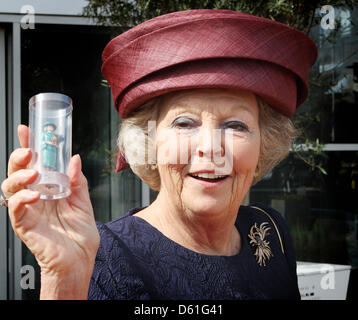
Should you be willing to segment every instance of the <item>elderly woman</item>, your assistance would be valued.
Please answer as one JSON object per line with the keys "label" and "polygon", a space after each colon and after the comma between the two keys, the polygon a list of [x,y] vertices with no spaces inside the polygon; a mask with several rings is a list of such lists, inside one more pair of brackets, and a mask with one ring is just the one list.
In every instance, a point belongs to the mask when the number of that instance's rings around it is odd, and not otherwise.
{"label": "elderly woman", "polygon": [[8,201],[9,213],[14,230],[35,256],[41,268],[41,298],[46,299],[279,299],[299,299],[294,250],[287,225],[279,213],[270,208],[241,205],[248,190],[286,156],[296,132],[290,120],[296,109],[307,98],[309,70],[316,58],[317,50],[313,42],[304,34],[280,23],[246,14],[225,10],[189,10],[160,16],[143,23],[112,40],[104,50],[102,71],[111,86],[115,105],[123,119],[118,140],[117,171],[130,168],[153,189],[160,192],[154,202],[145,208],[134,208],[116,220],[106,224],[95,223],[86,181],[81,171],[81,161],[78,155],[72,157],[68,173],[72,192],[67,199],[43,201],[38,193],[26,189],[36,178],[39,173],[25,168],[31,159],[31,152],[27,147],[28,127],[19,126],[19,136],[22,148],[14,151],[9,160],[9,175],[2,185],[3,192]]}

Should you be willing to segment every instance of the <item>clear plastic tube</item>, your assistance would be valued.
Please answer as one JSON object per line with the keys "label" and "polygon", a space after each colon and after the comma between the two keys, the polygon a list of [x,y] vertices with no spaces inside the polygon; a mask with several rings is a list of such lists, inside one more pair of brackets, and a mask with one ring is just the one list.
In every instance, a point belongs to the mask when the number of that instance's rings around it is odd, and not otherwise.
{"label": "clear plastic tube", "polygon": [[72,112],[73,108],[71,98],[65,95],[57,93],[41,93],[32,97],[29,101],[29,127],[30,131],[29,138],[29,147],[32,152],[32,159],[29,168],[33,168],[39,172],[39,176],[33,184],[29,185],[29,189],[41,192],[41,199],[51,200],[64,198],[70,195],[71,191],[69,178],[67,175],[67,171],[72,152]]}

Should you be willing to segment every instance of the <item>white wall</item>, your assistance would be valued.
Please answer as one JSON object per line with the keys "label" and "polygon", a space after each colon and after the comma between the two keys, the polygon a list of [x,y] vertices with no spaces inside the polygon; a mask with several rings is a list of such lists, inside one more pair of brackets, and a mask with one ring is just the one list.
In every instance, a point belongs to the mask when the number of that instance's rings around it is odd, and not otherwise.
{"label": "white wall", "polygon": [[26,5],[31,5],[34,9],[36,14],[45,14],[68,15],[78,15],[82,13],[83,7],[89,3],[85,0],[23,0],[0,0],[0,13],[9,13],[20,14],[21,8]]}

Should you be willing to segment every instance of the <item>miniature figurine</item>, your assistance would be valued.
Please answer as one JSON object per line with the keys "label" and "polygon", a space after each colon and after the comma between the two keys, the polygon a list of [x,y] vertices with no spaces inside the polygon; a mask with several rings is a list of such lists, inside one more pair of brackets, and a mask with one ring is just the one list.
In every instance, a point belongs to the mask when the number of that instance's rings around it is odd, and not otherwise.
{"label": "miniature figurine", "polygon": [[53,123],[48,121],[43,125],[42,144],[42,166],[47,169],[53,171],[51,170],[56,171],[57,169],[57,149],[58,145],[57,143],[58,138],[54,132],[56,129],[56,125]]}

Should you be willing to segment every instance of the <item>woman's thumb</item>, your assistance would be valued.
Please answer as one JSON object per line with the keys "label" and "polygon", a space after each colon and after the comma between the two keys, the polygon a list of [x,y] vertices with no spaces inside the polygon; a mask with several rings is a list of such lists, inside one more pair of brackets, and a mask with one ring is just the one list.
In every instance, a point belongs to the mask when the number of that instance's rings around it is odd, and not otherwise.
{"label": "woman's thumb", "polygon": [[74,188],[83,186],[87,186],[87,180],[85,176],[83,175],[82,170],[82,163],[81,158],[79,154],[75,154],[71,159],[69,164],[68,173],[71,185],[71,188]]}

